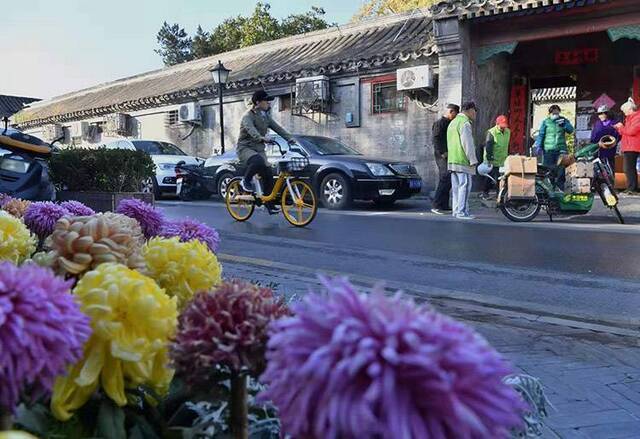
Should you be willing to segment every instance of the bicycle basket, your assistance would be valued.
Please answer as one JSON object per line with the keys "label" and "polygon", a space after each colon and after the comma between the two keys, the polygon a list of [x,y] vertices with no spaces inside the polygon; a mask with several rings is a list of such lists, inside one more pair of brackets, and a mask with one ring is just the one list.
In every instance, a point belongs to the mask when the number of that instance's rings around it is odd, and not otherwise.
{"label": "bicycle basket", "polygon": [[304,157],[292,157],[289,161],[283,162],[282,161],[281,165],[285,171],[290,172],[300,172],[304,170],[309,164],[309,160]]}

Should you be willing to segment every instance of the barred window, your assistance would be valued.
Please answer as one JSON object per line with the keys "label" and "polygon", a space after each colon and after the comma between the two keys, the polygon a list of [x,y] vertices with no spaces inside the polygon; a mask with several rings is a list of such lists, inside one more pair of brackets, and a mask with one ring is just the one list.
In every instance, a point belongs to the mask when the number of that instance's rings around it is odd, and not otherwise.
{"label": "barred window", "polygon": [[167,112],[167,121],[169,125],[174,125],[178,124],[178,110],[172,110]]}
{"label": "barred window", "polygon": [[393,112],[405,111],[405,96],[403,92],[397,90],[396,82],[383,82],[381,83],[374,83],[372,86],[372,112],[375,114]]}

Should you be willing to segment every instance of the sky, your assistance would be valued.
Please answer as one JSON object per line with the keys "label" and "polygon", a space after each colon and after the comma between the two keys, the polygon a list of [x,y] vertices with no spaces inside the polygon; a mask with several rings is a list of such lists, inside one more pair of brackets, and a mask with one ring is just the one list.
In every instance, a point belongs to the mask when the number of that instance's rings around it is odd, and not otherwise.
{"label": "sky", "polygon": [[[256,0],[19,0],[0,0],[2,7],[0,21],[0,94],[45,98],[53,97],[72,91],[163,67],[161,59],[154,51],[157,47],[156,34],[164,21],[181,24],[192,35],[199,24],[207,31],[228,17],[249,14],[255,7]],[[328,22],[347,23],[362,3],[362,0],[270,0],[272,14],[280,18],[290,14],[307,12],[312,6],[324,7]]]}

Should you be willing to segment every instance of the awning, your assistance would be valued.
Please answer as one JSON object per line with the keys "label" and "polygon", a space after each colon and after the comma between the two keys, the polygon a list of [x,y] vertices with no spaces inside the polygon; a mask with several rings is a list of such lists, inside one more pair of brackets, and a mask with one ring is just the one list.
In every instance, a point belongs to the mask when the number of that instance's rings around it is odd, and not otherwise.
{"label": "awning", "polygon": [[478,65],[481,65],[485,63],[492,57],[502,53],[512,54],[515,50],[519,42],[510,42],[508,43],[503,43],[478,47],[475,52],[475,60]]}
{"label": "awning", "polygon": [[538,89],[532,90],[531,98],[532,102],[539,104],[544,103],[553,102],[572,101],[576,99],[576,94],[577,90],[575,86],[573,87],[561,87],[542,89]]}
{"label": "awning", "polygon": [[607,29],[607,33],[612,42],[625,38],[628,39],[635,39],[640,41],[640,25],[627,25]]}

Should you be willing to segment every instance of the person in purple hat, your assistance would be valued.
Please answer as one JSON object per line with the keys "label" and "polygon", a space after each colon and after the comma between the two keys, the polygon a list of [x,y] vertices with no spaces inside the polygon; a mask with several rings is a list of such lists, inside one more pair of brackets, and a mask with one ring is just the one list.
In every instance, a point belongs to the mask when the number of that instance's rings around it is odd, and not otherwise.
{"label": "person in purple hat", "polygon": [[[598,143],[603,137],[608,135],[613,136],[618,143],[621,137],[615,128],[616,122],[607,106],[603,105],[597,109],[598,119],[592,130],[591,137],[591,143]],[[613,172],[615,172],[615,164],[616,146],[606,149],[600,149],[599,156],[602,161],[609,164]]]}

